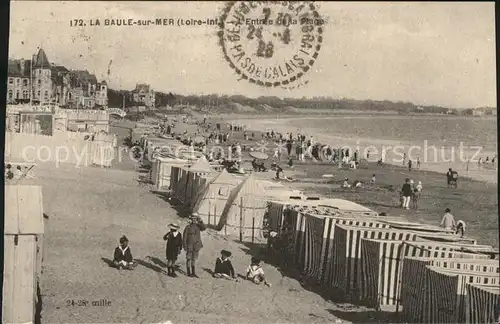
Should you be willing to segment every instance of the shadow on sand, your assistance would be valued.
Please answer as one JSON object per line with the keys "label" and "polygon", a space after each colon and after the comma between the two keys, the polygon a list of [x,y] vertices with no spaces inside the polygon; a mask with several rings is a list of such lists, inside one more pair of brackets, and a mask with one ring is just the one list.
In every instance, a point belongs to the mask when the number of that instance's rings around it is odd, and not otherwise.
{"label": "shadow on sand", "polygon": [[107,258],[101,257],[101,260],[106,263],[109,267],[115,268],[115,267],[112,260]]}
{"label": "shadow on sand", "polygon": [[242,242],[245,247],[241,249],[251,257],[255,257],[266,263],[275,267],[279,271],[282,276],[297,280],[303,289],[317,294],[327,301],[335,304],[342,310],[327,310],[333,315],[341,319],[355,323],[397,323],[395,313],[391,312],[378,311],[360,306],[351,304],[339,290],[328,286],[305,277],[298,268],[299,267],[294,260],[284,253],[267,253],[266,244],[262,243],[258,243]]}
{"label": "shadow on sand", "polygon": [[138,264],[154,271],[159,273],[166,274],[166,271],[162,268],[156,265],[143,260],[137,259],[133,260]]}
{"label": "shadow on sand", "polygon": [[327,309],[328,312],[336,317],[340,318],[340,319],[354,323],[401,323],[401,321],[398,317],[395,312],[378,311],[372,310],[361,311],[353,309],[352,311],[346,310],[337,310]]}
{"label": "shadow on sand", "polygon": [[166,268],[167,266],[167,264],[160,259],[155,257],[147,256],[146,255],[146,259],[150,260],[156,265],[162,268]]}
{"label": "shadow on sand", "polygon": [[169,192],[162,191],[150,190],[150,192],[154,194],[158,197],[162,199],[166,202],[170,204],[173,209],[177,212],[177,216],[184,218],[188,217],[190,215],[190,211],[188,207],[187,207],[183,204],[179,202],[174,198],[171,198]]}

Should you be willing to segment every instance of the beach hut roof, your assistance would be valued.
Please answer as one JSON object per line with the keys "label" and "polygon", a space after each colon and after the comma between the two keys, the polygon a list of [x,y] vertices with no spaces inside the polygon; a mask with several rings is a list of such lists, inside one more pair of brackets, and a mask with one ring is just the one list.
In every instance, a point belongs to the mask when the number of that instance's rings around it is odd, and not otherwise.
{"label": "beach hut roof", "polygon": [[232,175],[225,169],[224,169],[208,184],[234,184],[239,182],[239,179],[238,179]]}
{"label": "beach hut roof", "polygon": [[371,212],[372,210],[359,204],[353,202],[348,200],[340,199],[335,199],[325,199],[320,201],[319,205],[323,205],[327,207],[332,207],[338,209],[342,211],[352,211],[367,212]]}
{"label": "beach hut roof", "polygon": [[194,172],[207,173],[211,172],[212,170],[209,163],[205,157],[206,156],[201,156],[190,168],[189,170]]}
{"label": "beach hut roof", "polygon": [[266,191],[265,189],[259,181],[255,179],[254,175],[250,175],[239,185],[234,190],[236,194],[235,196],[264,196],[266,195]]}
{"label": "beach hut roof", "polygon": [[42,193],[40,186],[20,185],[5,185],[5,201],[7,202],[5,205],[5,218],[4,222],[5,228],[4,234],[10,235],[25,234],[44,234],[44,228]]}

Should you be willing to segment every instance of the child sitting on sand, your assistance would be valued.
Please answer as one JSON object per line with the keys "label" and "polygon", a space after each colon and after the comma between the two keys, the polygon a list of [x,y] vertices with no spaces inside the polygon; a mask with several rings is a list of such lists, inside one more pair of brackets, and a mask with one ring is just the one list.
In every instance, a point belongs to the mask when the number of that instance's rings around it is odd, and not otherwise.
{"label": "child sitting on sand", "polygon": [[129,241],[126,236],[122,236],[119,241],[120,245],[115,249],[113,263],[115,267],[119,270],[123,268],[128,270],[132,270],[137,264],[133,260],[130,248],[128,245]]}
{"label": "child sitting on sand", "polygon": [[266,286],[270,287],[272,285],[266,281],[264,272],[260,265],[260,260],[254,257],[251,258],[251,263],[248,268],[247,270],[246,279],[252,281],[256,284],[260,284],[263,281]]}
{"label": "child sitting on sand", "polygon": [[226,250],[222,250],[221,253],[221,257],[218,257],[216,261],[213,277],[216,278],[223,278],[229,280],[236,279],[235,271],[229,258],[231,256],[231,252],[230,252]]}

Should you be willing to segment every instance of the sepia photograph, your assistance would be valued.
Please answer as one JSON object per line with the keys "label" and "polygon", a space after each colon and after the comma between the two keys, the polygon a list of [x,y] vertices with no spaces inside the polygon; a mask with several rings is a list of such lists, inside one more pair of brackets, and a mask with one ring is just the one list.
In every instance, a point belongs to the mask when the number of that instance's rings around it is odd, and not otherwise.
{"label": "sepia photograph", "polygon": [[4,240],[2,324],[102,323],[189,324],[416,323],[500,323],[500,267],[499,246],[495,2],[167,1],[17,1],[10,1],[8,59],[5,69]]}

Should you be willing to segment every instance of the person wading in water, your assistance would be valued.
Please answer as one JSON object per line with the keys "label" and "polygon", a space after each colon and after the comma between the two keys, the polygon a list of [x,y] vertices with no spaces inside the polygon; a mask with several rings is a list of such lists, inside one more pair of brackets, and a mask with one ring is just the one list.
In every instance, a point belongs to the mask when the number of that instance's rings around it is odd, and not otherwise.
{"label": "person wading in water", "polygon": [[201,238],[201,231],[205,231],[206,226],[199,217],[197,213],[194,213],[189,219],[190,223],[185,227],[183,234],[183,247],[186,252],[186,259],[187,275],[190,277],[194,277],[198,278],[195,271],[195,262],[198,257],[200,251],[203,246]]}

